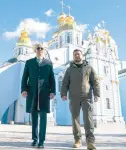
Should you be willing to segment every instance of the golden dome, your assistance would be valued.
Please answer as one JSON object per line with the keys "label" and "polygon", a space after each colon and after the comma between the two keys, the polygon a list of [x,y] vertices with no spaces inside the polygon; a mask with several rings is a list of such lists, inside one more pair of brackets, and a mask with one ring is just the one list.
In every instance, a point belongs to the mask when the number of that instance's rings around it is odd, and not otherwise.
{"label": "golden dome", "polygon": [[68,24],[73,24],[74,22],[74,17],[73,17],[69,15],[69,17],[68,15],[65,19],[65,23]]}
{"label": "golden dome", "polygon": [[63,25],[65,22],[66,14],[65,13],[61,13],[61,14],[58,18],[57,23],[58,21],[59,25]]}
{"label": "golden dome", "polygon": [[16,46],[25,46],[32,47],[32,43],[30,39],[26,30],[22,30],[21,33],[21,34],[16,44]]}

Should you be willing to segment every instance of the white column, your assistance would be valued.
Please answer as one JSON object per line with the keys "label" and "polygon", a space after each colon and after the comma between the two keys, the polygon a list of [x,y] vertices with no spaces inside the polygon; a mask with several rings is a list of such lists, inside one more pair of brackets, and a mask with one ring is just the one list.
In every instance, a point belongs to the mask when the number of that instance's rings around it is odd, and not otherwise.
{"label": "white column", "polygon": [[[115,88],[118,88],[116,87],[117,86],[116,83],[113,83],[113,96],[114,96],[114,99],[113,99],[114,100],[114,114],[116,118],[116,116],[119,116],[119,114],[117,113],[118,109],[120,109],[120,106],[119,106],[120,104],[119,104],[119,96],[118,95],[119,95],[119,91],[117,89],[115,93]],[[116,71],[116,67],[115,64],[113,64],[114,66],[113,67],[114,67],[114,74],[115,74],[114,80],[117,80],[117,71]],[[118,102],[118,106],[117,106],[117,102]],[[119,108],[117,109],[117,107]],[[116,93],[117,92],[117,93]],[[120,110],[119,111],[120,111]]]}
{"label": "white column", "polygon": [[120,99],[120,94],[119,89],[119,85],[118,83],[117,87],[118,85],[117,90],[118,94],[117,92],[118,98],[118,102],[119,112],[118,116],[122,117],[122,112]]}

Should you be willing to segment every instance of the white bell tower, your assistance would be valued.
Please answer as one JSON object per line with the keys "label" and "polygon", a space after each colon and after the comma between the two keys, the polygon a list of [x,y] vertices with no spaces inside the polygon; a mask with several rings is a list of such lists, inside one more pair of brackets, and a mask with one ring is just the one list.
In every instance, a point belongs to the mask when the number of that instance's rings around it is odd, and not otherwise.
{"label": "white bell tower", "polygon": [[13,52],[14,58],[17,58],[19,62],[21,59],[21,61],[25,61],[31,58],[35,57],[35,54],[33,50],[33,46],[31,41],[29,37],[28,38],[28,34],[26,30],[22,30],[21,33],[21,34],[17,42],[15,48],[14,46]]}
{"label": "white bell tower", "polygon": [[[74,18],[70,13],[71,8],[72,7],[68,6],[67,7],[69,11],[68,15],[65,14],[63,10],[63,5],[64,7],[63,1],[61,2],[62,6],[62,12],[58,18],[57,23],[58,21],[58,28],[56,32],[55,31],[52,37],[52,41],[51,39],[48,43],[50,51],[51,56],[53,56],[53,52],[56,51],[58,56],[58,53],[63,53],[62,56],[62,58],[56,57],[56,58],[60,59],[64,58],[63,63],[64,64],[68,62],[73,59],[73,50],[77,49],[75,48],[82,49],[83,52],[82,39],[82,35],[83,33],[81,29],[77,24]],[[54,55],[56,56],[56,54]],[[52,59],[53,61],[53,58]]]}

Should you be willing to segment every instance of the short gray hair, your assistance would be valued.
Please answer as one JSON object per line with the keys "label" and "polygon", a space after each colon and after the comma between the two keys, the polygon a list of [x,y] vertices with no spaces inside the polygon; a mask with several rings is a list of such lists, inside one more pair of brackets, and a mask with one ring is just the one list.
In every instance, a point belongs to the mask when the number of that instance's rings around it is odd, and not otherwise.
{"label": "short gray hair", "polygon": [[42,47],[44,51],[44,48],[42,43],[41,43],[36,43],[35,45],[34,43],[33,49],[35,52],[38,47]]}

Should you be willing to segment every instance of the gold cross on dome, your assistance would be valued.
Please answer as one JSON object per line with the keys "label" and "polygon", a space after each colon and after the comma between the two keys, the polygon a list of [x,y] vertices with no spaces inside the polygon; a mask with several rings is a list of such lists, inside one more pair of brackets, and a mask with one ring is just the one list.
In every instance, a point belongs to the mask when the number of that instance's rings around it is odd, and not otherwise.
{"label": "gold cross on dome", "polygon": [[64,4],[65,6],[64,1],[65,0],[61,0],[60,2],[62,7],[62,13],[64,12],[63,8],[64,10]]}
{"label": "gold cross on dome", "polygon": [[69,6],[67,6],[69,11],[69,15],[70,15],[71,7]]}

